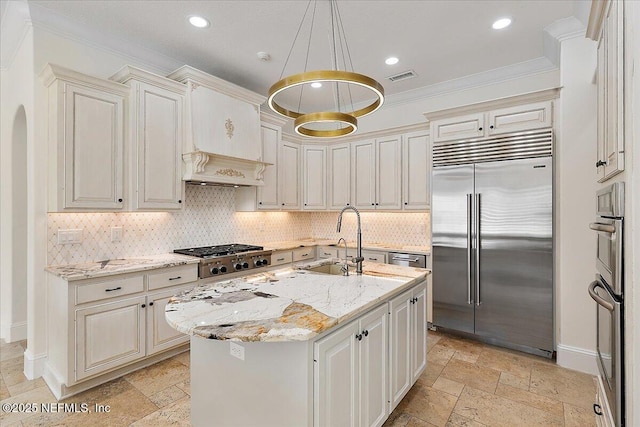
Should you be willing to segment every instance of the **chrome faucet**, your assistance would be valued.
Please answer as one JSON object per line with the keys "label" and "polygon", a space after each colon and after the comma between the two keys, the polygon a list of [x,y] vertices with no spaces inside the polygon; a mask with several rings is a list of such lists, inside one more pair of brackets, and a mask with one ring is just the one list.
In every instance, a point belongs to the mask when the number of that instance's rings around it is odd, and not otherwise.
{"label": "chrome faucet", "polygon": [[337,243],[339,247],[341,240],[344,244],[345,248],[345,256],[343,265],[341,267],[341,271],[343,276],[349,276],[348,253],[347,255],[347,251],[348,249],[347,247],[347,243],[345,239],[344,238],[340,238]]}
{"label": "chrome faucet", "polygon": [[[352,210],[356,213],[357,217],[357,256],[353,260],[356,264],[356,274],[362,274],[362,262],[364,259],[362,255],[362,239],[361,226],[360,215],[359,211],[355,208],[351,206],[346,206],[340,211],[337,224],[337,232],[340,232],[341,228],[342,217],[343,213],[347,210]],[[346,252],[345,255],[346,258]]]}

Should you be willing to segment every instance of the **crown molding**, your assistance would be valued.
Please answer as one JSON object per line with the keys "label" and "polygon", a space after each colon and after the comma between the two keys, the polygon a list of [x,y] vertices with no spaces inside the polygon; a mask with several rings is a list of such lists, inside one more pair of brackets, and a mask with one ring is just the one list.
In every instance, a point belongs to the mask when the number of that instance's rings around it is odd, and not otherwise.
{"label": "crown molding", "polygon": [[11,67],[27,35],[33,26],[28,6],[26,2],[12,1],[7,1],[3,11],[0,23],[0,70],[7,70]]}
{"label": "crown molding", "polygon": [[278,116],[272,115],[274,114],[267,113],[262,109],[261,108],[260,118],[261,122],[263,122],[282,127],[283,126],[287,123],[287,119],[283,118],[285,117]]}
{"label": "crown molding", "polygon": [[186,91],[186,85],[184,84],[160,75],[153,73],[128,65],[126,65],[108,79],[120,83],[125,84],[132,80],[151,84],[180,94],[185,95]]}
{"label": "crown molding", "polygon": [[470,104],[462,106],[431,112],[423,113],[428,123],[434,120],[450,117],[475,113],[502,108],[505,108],[524,104],[551,100],[559,98],[561,87],[554,88],[531,92],[523,94],[495,99],[493,100]]}
{"label": "crown molding", "polygon": [[607,8],[610,3],[610,0],[592,0],[591,6],[586,33],[586,37],[591,39],[595,41],[599,40],[600,35],[600,31],[602,27],[606,13]]}
{"label": "crown molding", "polygon": [[57,80],[61,80],[103,90],[107,90],[126,97],[129,93],[129,87],[120,83],[85,74],[57,65],[48,63],[38,75],[45,86],[48,87]]}

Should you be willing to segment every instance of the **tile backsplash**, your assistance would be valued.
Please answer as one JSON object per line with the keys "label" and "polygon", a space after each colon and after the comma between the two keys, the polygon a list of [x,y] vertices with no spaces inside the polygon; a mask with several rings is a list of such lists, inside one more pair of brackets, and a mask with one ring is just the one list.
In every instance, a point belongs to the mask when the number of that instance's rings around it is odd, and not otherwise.
{"label": "tile backsplash", "polygon": [[[344,214],[342,233],[336,233],[337,212],[235,212],[235,190],[231,188],[186,186],[185,209],[177,212],[74,213],[49,213],[48,220],[47,264],[52,265],[61,265],[108,259],[143,256],[171,252],[175,249],[229,243],[242,243],[265,244],[269,242],[310,238],[340,238],[355,239],[356,217],[352,211]],[[381,213],[363,212],[362,217],[363,241],[368,242],[411,245],[429,245],[429,213]],[[77,244],[58,244],[58,229],[82,229],[82,242]],[[123,234],[120,242],[111,242],[111,227],[123,227]]]}

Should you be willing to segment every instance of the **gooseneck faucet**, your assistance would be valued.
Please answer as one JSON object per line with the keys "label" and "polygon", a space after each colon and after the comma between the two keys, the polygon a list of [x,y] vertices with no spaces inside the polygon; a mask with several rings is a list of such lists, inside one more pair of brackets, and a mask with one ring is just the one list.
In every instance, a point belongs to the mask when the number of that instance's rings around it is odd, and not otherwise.
{"label": "gooseneck faucet", "polygon": [[357,255],[353,260],[356,264],[356,274],[362,274],[362,263],[364,259],[362,255],[362,239],[361,226],[360,215],[359,211],[355,208],[351,206],[346,206],[340,211],[337,224],[337,232],[340,232],[341,228],[342,217],[343,213],[347,210],[352,210],[356,213],[357,217]]}

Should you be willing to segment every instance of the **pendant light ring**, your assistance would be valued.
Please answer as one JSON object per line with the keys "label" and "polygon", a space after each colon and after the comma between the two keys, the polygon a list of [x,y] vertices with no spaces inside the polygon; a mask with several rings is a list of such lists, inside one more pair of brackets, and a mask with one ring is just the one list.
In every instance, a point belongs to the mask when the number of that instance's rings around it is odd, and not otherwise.
{"label": "pendant light ring", "polygon": [[381,107],[384,101],[384,90],[381,84],[375,80],[365,75],[353,72],[338,70],[316,70],[296,74],[288,76],[275,83],[269,90],[268,101],[269,107],[274,111],[286,117],[297,119],[305,113],[289,110],[279,105],[274,99],[279,93],[298,86],[314,82],[328,82],[352,84],[361,86],[373,92],[376,96],[376,100],[363,108],[351,112],[341,113],[357,118],[372,113]]}
{"label": "pendant light ring", "polygon": [[[300,135],[314,137],[330,138],[344,136],[353,133],[357,130],[357,119],[352,115],[339,112],[316,112],[312,113],[300,115],[295,119],[294,126],[294,131]],[[321,130],[311,129],[304,126],[312,123],[341,123],[348,126],[337,129]]]}

